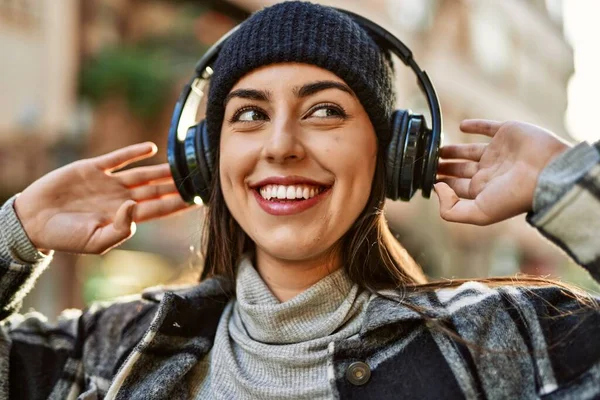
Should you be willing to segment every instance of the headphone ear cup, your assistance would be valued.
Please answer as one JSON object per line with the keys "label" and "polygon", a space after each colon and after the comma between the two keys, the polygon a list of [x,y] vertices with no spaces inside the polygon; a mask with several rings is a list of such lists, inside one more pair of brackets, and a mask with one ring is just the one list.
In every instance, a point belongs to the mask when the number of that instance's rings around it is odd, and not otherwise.
{"label": "headphone ear cup", "polygon": [[426,198],[429,198],[435,182],[436,182],[437,170],[439,158],[439,151],[442,141],[442,134],[436,135],[431,130],[426,127],[426,122],[423,120],[424,139],[423,148],[419,157],[423,160],[422,169],[422,175],[420,178],[422,195]]}
{"label": "headphone ear cup", "polygon": [[400,171],[400,199],[407,201],[411,199],[417,189],[422,187],[422,183],[421,179],[422,175],[423,159],[422,155],[423,144],[423,140],[425,133],[423,129],[424,125],[424,118],[420,115],[411,115],[409,121],[408,130],[403,148],[402,165]]}
{"label": "headphone ear cup", "polygon": [[435,140],[433,133],[427,127],[425,119],[422,115],[410,115],[409,118],[407,133],[399,146],[402,150],[399,183],[399,198],[406,201],[411,199],[417,189],[421,189],[423,197],[429,198],[436,176],[438,156],[438,151],[440,144],[440,140]]}
{"label": "headphone ear cup", "polygon": [[186,152],[187,142],[189,137],[194,135],[196,126],[193,126],[188,129],[185,141],[178,140],[175,131],[170,134],[167,146],[167,158],[174,181],[178,191],[183,200],[189,203],[193,203],[195,194],[193,184],[188,178],[190,173],[188,167],[188,162]]}
{"label": "headphone ear cup", "polygon": [[386,193],[387,197],[393,200],[397,200],[399,196],[399,170],[401,166],[402,156],[402,147],[407,130],[410,111],[408,110],[397,109],[392,115],[391,134],[391,139],[387,149],[386,162]]}
{"label": "headphone ear cup", "polygon": [[[188,161],[188,167],[193,175],[192,183],[193,181],[195,195],[200,196],[204,204],[208,204],[210,197],[210,192],[213,174],[212,173],[210,161],[210,149],[208,146],[208,138],[206,126],[206,121],[202,120],[199,124],[195,126],[194,136],[190,135],[186,138],[186,153]],[[190,141],[188,146],[188,140]]]}
{"label": "headphone ear cup", "polygon": [[215,173],[214,160],[214,153],[211,144],[210,144],[208,132],[206,120],[202,120],[201,123],[201,129],[200,133],[202,138],[203,148],[203,152],[204,158],[208,173],[208,187],[210,187],[210,184]]}

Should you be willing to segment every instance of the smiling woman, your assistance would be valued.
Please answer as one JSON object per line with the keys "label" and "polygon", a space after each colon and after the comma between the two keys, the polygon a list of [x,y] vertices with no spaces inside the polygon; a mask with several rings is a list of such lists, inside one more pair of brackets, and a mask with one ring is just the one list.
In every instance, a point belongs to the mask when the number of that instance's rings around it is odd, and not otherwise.
{"label": "smiling woman", "polygon": [[[422,271],[391,234],[382,211],[386,199],[410,198],[416,187],[426,194],[434,180],[443,220],[484,226],[526,213],[527,221],[600,280],[600,143],[569,146],[544,129],[520,122],[463,121],[461,130],[490,137],[489,143],[442,146],[437,163],[441,120],[433,86],[407,49],[364,19],[327,7],[291,0],[256,13],[207,53],[214,58],[211,69],[201,67],[176,106],[170,133],[170,164],[117,171],[124,165],[154,155],[157,147],[147,142],[92,159],[79,161],[44,176],[0,209],[0,316],[3,320],[0,343],[0,398],[46,398],[169,399],[178,398],[255,399],[397,398],[400,393],[406,398],[595,398],[600,396],[600,314],[596,299],[558,282],[532,277],[428,282]],[[134,235],[135,222],[167,216],[187,208],[197,196],[205,201],[204,269],[200,281],[188,288],[151,290],[138,297],[92,307],[82,313],[65,315],[56,327],[49,327],[40,316],[16,314],[20,301],[50,261],[54,250],[82,253],[104,253]],[[414,70],[430,103],[433,129],[429,130],[422,117],[395,108],[390,47]],[[188,96],[202,91],[194,84],[211,75],[205,122],[182,118]]]}
{"label": "smiling woman", "polygon": [[[225,109],[225,119],[221,131],[219,167],[220,180],[216,180],[216,192],[221,190],[228,210],[256,247],[256,258],[261,276],[285,278],[279,282],[272,282],[276,287],[273,294],[283,302],[341,266],[339,248],[330,254],[333,247],[356,220],[367,204],[376,165],[377,143],[375,132],[367,114],[350,88],[333,73],[312,65],[300,64],[278,64],[257,69],[243,77],[234,87],[231,94],[263,92],[266,96],[232,96]],[[286,288],[286,282],[292,283],[294,289]],[[311,260],[311,267],[305,262]]]}

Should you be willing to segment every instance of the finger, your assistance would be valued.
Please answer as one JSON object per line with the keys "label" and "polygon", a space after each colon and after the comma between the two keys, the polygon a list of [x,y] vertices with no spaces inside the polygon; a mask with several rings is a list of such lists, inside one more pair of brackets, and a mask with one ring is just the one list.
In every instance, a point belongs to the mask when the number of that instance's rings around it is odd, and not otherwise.
{"label": "finger", "polygon": [[119,180],[125,187],[135,187],[152,181],[163,180],[161,179],[171,178],[170,168],[168,162],[163,164],[140,167],[131,169],[113,174],[113,176]]}
{"label": "finger", "polygon": [[128,146],[100,156],[93,158],[93,160],[98,167],[104,170],[113,171],[122,168],[127,165],[137,161],[151,157],[157,152],[157,146],[151,142],[145,142]]}
{"label": "finger", "polygon": [[475,143],[473,144],[460,144],[446,145],[440,148],[440,157],[448,159],[460,159],[476,161],[480,160],[487,146],[487,143]]}
{"label": "finger", "polygon": [[450,222],[467,223],[477,225],[487,225],[491,222],[488,216],[481,211],[481,210],[476,204],[474,200],[467,200],[459,198],[449,185],[443,183],[437,183],[433,185],[439,200],[440,216],[445,220]]}
{"label": "finger", "polygon": [[500,127],[501,127],[502,123],[497,121],[481,119],[468,119],[462,121],[460,125],[460,130],[465,133],[469,133],[482,134],[491,137],[493,137]]}
{"label": "finger", "polygon": [[147,220],[159,218],[170,215],[189,208],[196,207],[195,205],[190,205],[184,202],[179,194],[172,194],[156,199],[143,202],[138,205],[134,214],[134,221],[138,222],[147,221]]}
{"label": "finger", "polygon": [[472,199],[476,197],[476,196],[470,194],[470,189],[471,179],[463,178],[444,177],[440,177],[437,182],[443,182],[453,190],[460,198],[467,199]]}
{"label": "finger", "polygon": [[170,182],[157,184],[140,186],[130,190],[132,200],[141,201],[153,199],[161,197],[166,195],[178,193],[176,186],[172,178]]}
{"label": "finger", "polygon": [[467,178],[472,178],[477,172],[479,168],[479,164],[476,162],[466,161],[468,162],[442,161],[438,162],[438,168],[437,173],[440,175],[445,175],[450,177]]}
{"label": "finger", "polygon": [[90,252],[94,253],[103,254],[112,248],[120,244],[135,234],[136,226],[133,220],[136,207],[136,203],[131,200],[127,200],[118,209],[113,223],[100,228],[97,232],[91,239],[91,245]]}

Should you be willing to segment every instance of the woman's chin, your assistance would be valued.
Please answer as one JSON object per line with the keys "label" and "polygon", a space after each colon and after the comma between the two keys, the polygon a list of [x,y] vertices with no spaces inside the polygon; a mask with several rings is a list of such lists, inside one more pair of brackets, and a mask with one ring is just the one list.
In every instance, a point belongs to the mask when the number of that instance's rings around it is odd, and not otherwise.
{"label": "woman's chin", "polygon": [[321,257],[326,254],[329,248],[321,243],[314,243],[314,239],[306,243],[304,242],[297,237],[287,239],[283,238],[278,238],[269,242],[257,243],[257,251],[264,253],[267,257],[289,262],[296,262],[305,261]]}

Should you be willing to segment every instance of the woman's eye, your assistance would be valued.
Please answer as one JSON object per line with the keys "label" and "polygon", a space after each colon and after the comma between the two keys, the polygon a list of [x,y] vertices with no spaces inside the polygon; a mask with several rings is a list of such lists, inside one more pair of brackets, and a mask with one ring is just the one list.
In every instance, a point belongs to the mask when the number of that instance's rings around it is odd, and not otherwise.
{"label": "woman's eye", "polygon": [[338,118],[344,118],[346,115],[343,110],[337,107],[329,106],[321,106],[313,111],[309,116],[313,117],[322,118],[329,118],[333,117]]}
{"label": "woman's eye", "polygon": [[238,113],[234,119],[235,121],[246,122],[262,121],[267,119],[265,114],[257,110],[253,109],[248,109],[250,110],[245,110]]}

